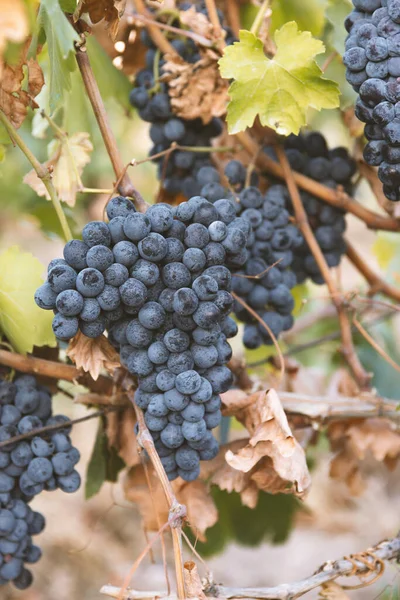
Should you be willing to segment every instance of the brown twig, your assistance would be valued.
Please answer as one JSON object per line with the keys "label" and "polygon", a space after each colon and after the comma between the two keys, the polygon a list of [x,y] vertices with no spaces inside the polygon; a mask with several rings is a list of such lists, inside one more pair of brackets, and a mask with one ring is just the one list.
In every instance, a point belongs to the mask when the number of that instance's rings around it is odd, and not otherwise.
{"label": "brown twig", "polygon": [[[299,187],[329,204],[335,207],[353,214],[360,219],[371,229],[393,231],[400,231],[400,220],[393,218],[382,216],[368,209],[349,196],[348,194],[338,190],[329,188],[293,170],[293,177],[295,182]],[[264,153],[260,152],[257,158],[257,165],[265,171],[281,179],[285,179],[284,171],[282,166]],[[258,145],[247,132],[243,132],[235,135],[242,145],[251,156],[255,155]]]}
{"label": "brown twig", "polygon": [[280,365],[280,378],[283,379],[285,372],[285,363],[282,352],[276,337],[269,326],[263,320],[258,313],[251,308],[246,302],[235,293],[231,290],[231,294],[235,300],[241,304],[260,324],[268,333],[272,340],[276,350],[279,357]]}
{"label": "brown twig", "polygon": [[215,36],[218,40],[218,44],[220,48],[224,48],[225,44],[222,32],[222,28],[219,19],[216,5],[215,0],[205,0],[205,4],[207,11],[209,19],[213,27],[213,31]]}
{"label": "brown twig", "polygon": [[26,356],[0,349],[0,364],[7,366],[24,373],[31,373],[36,375],[40,375],[54,379],[62,379],[68,381],[80,383],[93,391],[103,394],[112,393],[113,381],[105,376],[100,375],[95,382],[88,373],[84,373],[74,366],[63,363],[30,356]]}
{"label": "brown twig", "polygon": [[137,209],[142,212],[145,212],[147,205],[140,193],[134,186],[130,178],[126,172],[124,163],[119,152],[115,136],[110,126],[107,113],[95,78],[92,69],[86,49],[84,45],[76,46],[76,58],[82,77],[85,88],[90,101],[105,145],[117,179],[123,175],[120,181],[119,188],[120,193],[124,195],[132,198]]}
{"label": "brown twig", "polygon": [[174,550],[175,568],[179,600],[184,600],[186,596],[185,592],[183,563],[181,534],[183,521],[186,517],[186,507],[178,502],[176,498],[169,480],[161,462],[155,447],[153,439],[145,423],[143,413],[139,407],[134,403],[134,392],[128,387],[127,395],[131,401],[136,413],[139,430],[138,440],[141,445],[146,451],[154,468],[158,478],[161,484],[169,506],[169,517],[168,522],[171,528]]}
{"label": "brown twig", "polygon": [[[292,600],[320,587],[330,581],[334,581],[339,577],[349,577],[381,572],[382,561],[397,560],[400,552],[400,537],[398,536],[390,540],[386,540],[369,549],[365,552],[325,563],[311,576],[298,582],[286,583],[270,588],[233,588],[212,584],[205,587],[204,592],[207,598],[232,599],[243,599],[247,598],[266,600]],[[164,591],[145,591],[127,590],[122,600],[150,600],[155,597],[164,600],[176,600],[176,595],[169,595]],[[99,592],[111,598],[118,598],[119,588],[107,584]],[[366,554],[372,559],[368,563],[363,559]],[[368,580],[364,584],[369,585]]]}
{"label": "brown twig", "polygon": [[38,435],[46,434],[51,432],[60,430],[89,420],[95,418],[105,415],[110,412],[120,411],[123,407],[119,406],[111,406],[90,414],[86,416],[56,424],[41,427],[20,435],[14,436],[4,441],[0,442],[0,449],[27,439],[29,439]]}
{"label": "brown twig", "polygon": [[386,282],[377,274],[373,270],[348,241],[346,239],[346,246],[347,248],[346,253],[348,258],[356,268],[365,278],[370,285],[370,289],[368,295],[372,296],[376,294],[381,293],[389,297],[398,302],[400,302],[400,289]]}
{"label": "brown twig", "polygon": [[167,39],[156,25],[152,15],[146,8],[143,0],[134,0],[134,4],[137,12],[138,13],[147,19],[147,28],[150,36],[155,44],[160,50],[164,54],[170,54],[175,55],[177,54],[175,48],[171,45]]}
{"label": "brown twig", "polygon": [[234,33],[237,38],[239,37],[239,33],[241,26],[240,19],[239,4],[238,0],[226,0],[226,12],[228,21],[230,26]]}
{"label": "brown twig", "polygon": [[332,300],[337,310],[342,340],[342,346],[341,351],[356,379],[362,389],[368,388],[371,377],[364,369],[356,353],[353,342],[351,324],[345,309],[344,302],[336,287],[323,253],[316,240],[310,225],[291,169],[285,154],[281,146],[277,145],[275,149],[284,173],[286,182],[291,198],[295,214],[297,225],[302,233],[327,285]]}
{"label": "brown twig", "polygon": [[128,17],[128,23],[136,21],[141,22],[152,27],[153,28],[157,28],[174,33],[180,36],[186,37],[205,47],[209,47],[209,48],[213,46],[213,42],[209,39],[201,35],[188,30],[182,29],[157,21],[142,14],[135,14]]}

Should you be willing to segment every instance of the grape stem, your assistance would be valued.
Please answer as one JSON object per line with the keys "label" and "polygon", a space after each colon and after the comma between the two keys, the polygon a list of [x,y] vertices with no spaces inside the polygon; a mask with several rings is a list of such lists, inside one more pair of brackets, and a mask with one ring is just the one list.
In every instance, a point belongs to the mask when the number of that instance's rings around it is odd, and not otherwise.
{"label": "grape stem", "polygon": [[[400,220],[382,216],[366,208],[343,191],[332,189],[310,178],[295,171],[291,171],[296,185],[330,205],[352,214],[364,222],[368,228],[375,230],[400,231]],[[263,151],[257,155],[256,162],[260,169],[273,175],[285,181],[285,175],[282,165],[276,162],[271,158],[267,156]],[[258,147],[257,142],[246,132],[236,133],[236,138],[240,141],[242,145],[252,157],[256,154]]]}
{"label": "grape stem", "polygon": [[367,373],[361,363],[356,353],[353,342],[351,324],[346,309],[344,299],[338,291],[322,251],[316,240],[308,220],[296,182],[295,178],[282,147],[277,144],[275,150],[284,174],[286,183],[292,202],[298,227],[301,231],[327,285],[332,301],[336,308],[338,316],[341,333],[342,345],[341,351],[361,389],[369,389],[370,386],[371,374]]}
{"label": "grape stem", "polygon": [[154,43],[160,50],[164,54],[170,54],[176,56],[177,54],[176,50],[170,43],[167,38],[163,35],[155,21],[152,17],[152,15],[146,8],[143,0],[134,0],[134,3],[137,13],[146,19],[146,23],[148,32]]}
{"label": "grape stem", "polygon": [[184,37],[191,39],[195,42],[202,46],[211,48],[214,44],[207,38],[196,33],[184,29],[180,29],[176,27],[157,21],[142,14],[136,14],[127,17],[128,23],[137,21],[145,24],[154,28],[158,28],[178,35]]}
{"label": "grape stem", "polygon": [[218,45],[221,50],[224,48],[225,44],[224,38],[222,34],[222,30],[215,2],[215,0],[205,0],[205,4],[207,11],[209,19],[213,27],[213,32],[215,36],[218,40]]}
{"label": "grape stem", "polygon": [[153,439],[146,425],[142,410],[138,407],[134,401],[134,392],[130,379],[126,378],[124,386],[127,390],[127,395],[133,406],[136,414],[139,430],[138,441],[147,453],[163,488],[169,507],[169,515],[168,522],[170,526],[172,535],[173,543],[178,595],[179,600],[185,600],[186,596],[184,581],[184,574],[182,550],[182,525],[186,518],[186,507],[178,502],[175,495],[172,487],[156,450]]}
{"label": "grape stem", "polygon": [[250,30],[250,32],[256,36],[257,36],[262,24],[266,14],[269,8],[270,0],[264,0],[258,11]]}
{"label": "grape stem", "polygon": [[2,110],[0,110],[0,121],[7,131],[13,143],[17,145],[31,164],[39,179],[43,181],[60,223],[65,240],[68,241],[72,239],[72,235],[55,188],[52,180],[52,176],[48,168],[39,162]]}
{"label": "grape stem", "polygon": [[[220,598],[227,599],[252,599],[275,600],[287,600],[298,598],[311,591],[324,586],[329,582],[333,582],[339,577],[358,577],[369,574],[371,578],[363,581],[359,586],[365,587],[376,581],[383,574],[385,565],[384,561],[397,560],[400,549],[400,532],[395,538],[383,541],[365,551],[325,563],[312,575],[300,581],[281,584],[275,587],[263,588],[232,588],[210,583],[204,587],[205,598],[210,599]],[[139,591],[131,589],[126,590],[120,596],[120,588],[110,585],[106,585],[101,588],[100,593],[106,596],[123,600],[149,600],[156,598],[163,600],[176,600],[176,594],[168,595],[166,591]]]}
{"label": "grape stem", "polygon": [[30,356],[26,356],[0,349],[0,364],[4,365],[24,373],[30,373],[58,380],[60,379],[72,382],[78,382],[93,391],[103,395],[112,393],[113,382],[110,378],[100,375],[96,381],[92,379],[90,375],[71,365],[63,363]]}
{"label": "grape stem", "polygon": [[14,443],[18,443],[21,441],[29,439],[56,431],[61,430],[80,423],[85,422],[91,419],[103,416],[111,412],[120,411],[125,407],[117,406],[109,406],[109,407],[99,410],[86,416],[56,424],[40,427],[26,433],[15,436],[4,441],[0,442],[0,449]]}
{"label": "grape stem", "polygon": [[364,277],[370,286],[368,294],[370,296],[381,293],[387,296],[395,301],[400,302],[400,289],[386,282],[376,274],[350,243],[346,239],[346,253],[349,260]]}
{"label": "grape stem", "polygon": [[238,0],[226,0],[226,11],[227,17],[229,24],[235,35],[238,39],[241,27],[239,5]]}
{"label": "grape stem", "polygon": [[116,139],[109,123],[108,117],[89,59],[85,46],[82,44],[76,47],[76,60],[78,64],[86,91],[90,101],[108,154],[118,181],[119,181],[119,190],[122,195],[132,198],[137,209],[141,212],[145,212],[148,206],[139,192],[134,186],[127,172],[118,149]]}

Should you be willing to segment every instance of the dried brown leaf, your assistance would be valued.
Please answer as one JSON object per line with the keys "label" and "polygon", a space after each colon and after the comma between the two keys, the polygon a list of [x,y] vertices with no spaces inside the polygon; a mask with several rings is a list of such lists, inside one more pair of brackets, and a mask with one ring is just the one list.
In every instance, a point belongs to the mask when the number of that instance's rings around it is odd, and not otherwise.
{"label": "dried brown leaf", "polygon": [[[59,197],[61,201],[72,207],[75,205],[76,195],[81,186],[81,182],[80,177],[84,168],[90,161],[90,154],[93,150],[93,146],[89,138],[89,134],[85,132],[74,133],[69,139],[66,135],[62,140],[56,139],[49,146],[50,159],[45,163],[45,167],[53,173],[53,182]],[[24,177],[23,181],[36,191],[39,196],[43,196],[50,200],[50,197],[42,180],[37,175],[33,169]]]}
{"label": "dried brown leaf", "polygon": [[178,494],[179,501],[186,505],[189,524],[194,534],[200,541],[205,542],[206,538],[205,534],[206,530],[214,525],[218,519],[218,512],[214,502],[204,482],[199,480],[184,485],[181,489]]}
{"label": "dried brown leaf", "polygon": [[186,596],[188,598],[197,598],[200,600],[205,600],[206,596],[203,591],[203,587],[198,573],[197,566],[194,561],[188,561],[184,563],[184,577]]}
{"label": "dried brown leaf", "polygon": [[168,505],[160,482],[152,468],[148,466],[148,471],[151,487],[151,495],[150,493],[143,465],[139,465],[130,469],[127,473],[124,479],[124,491],[126,499],[137,505],[139,511],[142,517],[144,527],[150,531],[159,531],[156,510],[160,521],[163,525],[168,519]]}
{"label": "dried brown leaf", "polygon": [[179,19],[181,23],[186,26],[186,28],[192,32],[207,38],[212,39],[213,35],[213,27],[207,16],[203,14],[198,12],[194,5],[188,11],[179,11]]}
{"label": "dried brown leaf", "polygon": [[94,380],[97,380],[102,369],[106,369],[111,374],[120,366],[119,355],[104,335],[98,337],[94,339],[85,337],[80,331],[70,342],[67,351],[67,355],[75,364],[77,368],[89,373]]}
{"label": "dried brown leaf", "polygon": [[93,24],[98,23],[104,19],[109,30],[111,38],[114,40],[117,36],[120,19],[124,13],[126,4],[126,0],[79,0],[77,7],[74,13],[74,21],[77,22],[84,13],[88,13]]}
{"label": "dried brown leaf", "polygon": [[134,466],[140,464],[140,457],[138,451],[138,447],[135,432],[136,416],[133,407],[129,406],[123,413],[119,413],[118,428],[117,432],[114,435],[114,443],[119,455],[128,467]]}
{"label": "dried brown leaf", "polygon": [[163,68],[166,74],[164,78],[169,84],[169,92],[174,113],[183,118],[189,119],[201,118],[203,123],[207,123],[214,117],[219,117],[225,114],[228,100],[228,81],[221,78],[218,67],[218,54],[211,50],[200,50],[201,58],[198,62],[191,64],[187,63],[177,54],[167,56],[167,61]]}
{"label": "dried brown leaf", "polygon": [[[283,492],[288,493],[293,493],[300,497],[304,496],[311,483],[304,452],[292,433],[278,395],[272,388],[269,392],[264,391],[248,396],[246,400],[242,397],[239,403],[232,402],[230,409],[238,420],[244,425],[250,434],[248,444],[235,453],[230,450],[225,454],[226,461],[231,467],[243,473],[251,473],[251,479],[259,489],[273,493]],[[224,394],[223,401],[225,405],[226,399]]]}
{"label": "dried brown leaf", "polygon": [[352,491],[355,495],[361,491],[363,484],[360,469],[360,464],[370,454],[379,462],[384,462],[390,469],[394,466],[400,457],[400,435],[391,422],[387,419],[371,418],[333,423],[328,430],[328,436],[333,450],[338,452],[331,462],[330,474],[334,478],[346,481]]}

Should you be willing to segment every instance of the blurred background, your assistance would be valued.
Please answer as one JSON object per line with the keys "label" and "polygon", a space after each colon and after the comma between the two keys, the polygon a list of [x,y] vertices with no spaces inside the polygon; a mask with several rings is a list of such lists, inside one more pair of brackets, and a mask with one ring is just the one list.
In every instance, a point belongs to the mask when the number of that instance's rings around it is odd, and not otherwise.
{"label": "blurred background", "polygon": [[[197,545],[216,581],[233,586],[271,586],[308,576],[325,561],[362,550],[386,537],[393,537],[400,526],[400,468],[390,471],[382,464],[368,458],[361,465],[366,488],[359,496],[352,496],[346,484],[329,478],[329,464],[332,457],[327,440],[321,435],[308,454],[314,482],[309,496],[303,504],[289,496],[271,496],[262,492],[255,511],[242,507],[238,494],[211,490],[220,511],[220,521],[208,533],[208,542]],[[85,502],[83,485],[78,493],[68,496],[59,492],[43,493],[32,505],[46,515],[47,527],[38,540],[43,550],[43,558],[33,569],[35,579],[33,587],[23,593],[7,587],[0,590],[0,599],[11,600],[22,597],[28,600],[93,600],[101,597],[99,590],[106,583],[120,585],[137,557],[146,545],[146,536],[137,509],[124,499],[121,484],[104,484],[99,494]],[[39,258],[44,266],[53,258],[61,255],[63,244],[59,236],[59,226],[51,204],[37,195],[22,179],[31,167],[18,149],[8,147],[6,160],[0,166],[0,251],[15,244]],[[82,178],[86,187],[105,190],[101,193],[78,193],[75,207],[65,208],[72,230],[78,235],[85,221],[102,218],[103,209],[113,185],[113,173],[78,73],[72,73],[72,89],[57,120],[67,133],[88,132],[94,148],[89,165],[85,167]],[[89,45],[89,53],[106,105],[109,118],[125,162],[146,159],[150,145],[148,127],[129,106],[128,98],[131,82],[111,62],[102,46],[113,56],[119,54],[100,33]],[[297,330],[283,341],[284,348],[337,331],[337,321],[332,313],[314,323],[310,315],[321,313],[329,303],[325,287],[309,285],[297,289]],[[302,374],[296,391],[312,394],[326,393],[328,382],[334,378],[339,364],[338,341],[334,340],[293,356]],[[377,249],[377,236],[348,216],[348,236],[376,270],[385,267],[387,279],[400,284],[399,243],[388,235],[383,236]],[[360,337],[356,335],[357,348],[365,366],[375,372],[373,383],[380,395],[400,400],[399,374]],[[160,545],[157,541],[152,554],[145,558],[131,583],[134,588],[161,590],[166,588]],[[351,598],[395,600],[400,598],[400,573],[398,565],[388,566],[383,577],[373,586],[349,593]],[[48,145],[53,135],[37,110],[24,124],[20,132],[40,161],[48,159]],[[338,110],[311,117],[312,126],[327,135],[330,146],[343,145],[351,147],[352,142]],[[393,317],[374,326],[374,336],[396,362],[400,362],[400,319]],[[76,426],[72,434],[73,441],[82,453],[79,469],[84,481],[98,425],[93,420]],[[131,178],[147,201],[152,202],[158,190],[155,166],[149,161],[131,168]],[[334,276],[344,291],[362,289],[363,281],[345,258]],[[56,398],[55,410],[76,419],[86,414],[86,409],[60,394]],[[357,192],[364,204],[377,207],[368,187],[362,183]],[[265,349],[246,353],[247,362],[255,362],[268,356]],[[49,91],[45,87],[38,99],[39,106],[46,109]],[[268,378],[267,365],[255,369],[262,378]],[[231,436],[240,435],[238,423],[231,426]],[[245,353],[238,341],[235,347],[236,355]],[[317,598],[317,592],[311,592],[304,598]],[[167,534],[168,553],[171,559],[171,550]],[[188,559],[192,556],[188,548],[185,552]]]}

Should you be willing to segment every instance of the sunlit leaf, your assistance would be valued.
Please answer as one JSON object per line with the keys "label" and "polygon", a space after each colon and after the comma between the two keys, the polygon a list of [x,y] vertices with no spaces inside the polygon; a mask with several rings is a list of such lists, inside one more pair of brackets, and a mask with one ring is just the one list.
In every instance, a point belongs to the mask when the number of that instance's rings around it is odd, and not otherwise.
{"label": "sunlit leaf", "polygon": [[306,124],[306,112],[309,107],[317,109],[338,107],[339,101],[339,90],[336,83],[322,77],[322,72],[314,60],[315,56],[324,52],[324,46],[322,42],[313,38],[309,32],[300,32],[296,23],[290,22],[274,34],[277,51],[274,58],[270,59],[264,54],[262,42],[254,35],[247,31],[240,31],[240,41],[226,48],[224,55],[219,61],[221,74],[225,78],[234,80],[229,90],[231,100],[228,106],[228,115],[227,119],[230,133],[237,133],[252,125],[258,114],[262,125],[275,129],[280,134],[298,133],[301,127]]}
{"label": "sunlit leaf", "polygon": [[56,342],[51,325],[53,316],[51,311],[44,311],[37,306],[34,300],[34,294],[36,290],[43,282],[43,266],[32,254],[21,251],[16,245],[0,254],[0,327],[16,351],[22,353],[32,352],[33,346],[41,346],[46,345],[55,346]]}

